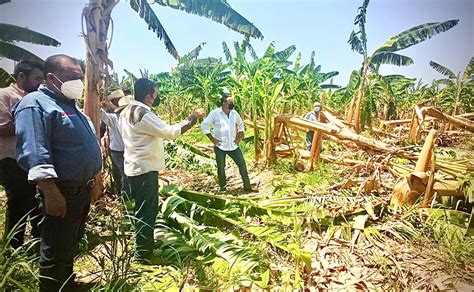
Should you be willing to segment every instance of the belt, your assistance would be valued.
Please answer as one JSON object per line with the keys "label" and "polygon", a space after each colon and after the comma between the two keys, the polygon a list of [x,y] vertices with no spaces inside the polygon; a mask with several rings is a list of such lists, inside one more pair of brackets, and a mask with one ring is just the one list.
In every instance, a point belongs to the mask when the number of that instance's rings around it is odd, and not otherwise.
{"label": "belt", "polygon": [[84,182],[77,181],[73,181],[67,180],[57,181],[56,184],[59,188],[90,188],[94,185],[95,181],[95,179],[91,179],[91,180]]}

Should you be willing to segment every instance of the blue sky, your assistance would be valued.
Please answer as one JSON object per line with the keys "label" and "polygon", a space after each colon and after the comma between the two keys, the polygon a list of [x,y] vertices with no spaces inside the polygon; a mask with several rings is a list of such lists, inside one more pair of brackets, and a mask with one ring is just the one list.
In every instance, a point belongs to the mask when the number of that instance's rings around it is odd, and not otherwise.
{"label": "blue sky", "polygon": [[[301,51],[303,64],[307,62],[312,51],[316,51],[316,63],[322,64],[322,71],[339,71],[340,75],[334,78],[336,84],[345,85],[352,70],[360,68],[361,56],[351,50],[347,42],[350,33],[354,28],[353,21],[362,0],[258,0],[227,0],[232,7],[257,26],[264,35],[264,39],[251,41],[258,54],[262,55],[269,43],[274,41],[277,49],[280,50],[295,44],[297,49],[292,59]],[[474,53],[474,0],[372,0],[369,4],[367,18],[368,48],[371,53],[388,38],[402,31],[422,23],[455,19],[460,19],[460,23],[449,31],[435,36],[431,39],[400,52],[414,59],[415,65],[400,67],[385,65],[381,67],[381,74],[403,74],[409,77],[421,78],[426,82],[442,77],[429,66],[429,61],[433,60],[450,68],[456,72],[463,70]],[[0,6],[0,21],[30,28],[52,36],[63,44],[58,48],[24,44],[19,44],[43,58],[53,54],[62,53],[85,59],[85,46],[81,35],[81,12],[88,0],[12,0],[12,2]],[[115,69],[119,75],[123,75],[124,68],[139,75],[139,69],[147,68],[152,74],[170,70],[177,63],[167,52],[161,40],[157,39],[154,33],[147,30],[147,25],[130,7],[128,1],[122,0],[113,11],[112,15],[115,25],[109,56],[115,64]],[[222,51],[222,41],[227,42],[231,47],[233,42],[242,40],[243,36],[222,25],[201,17],[155,4],[152,6],[168,33],[179,53],[183,55],[202,42],[207,42],[200,56],[224,57]],[[0,59],[0,65],[10,71],[13,67],[13,62]]]}

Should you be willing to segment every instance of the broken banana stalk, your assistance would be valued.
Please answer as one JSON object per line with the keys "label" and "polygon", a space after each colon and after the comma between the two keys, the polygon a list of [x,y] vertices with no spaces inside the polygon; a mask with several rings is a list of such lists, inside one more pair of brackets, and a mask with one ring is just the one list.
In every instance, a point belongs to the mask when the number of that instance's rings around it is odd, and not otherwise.
{"label": "broken banana stalk", "polygon": [[436,137],[436,130],[432,129],[426,139],[413,172],[409,174],[400,182],[395,187],[391,199],[391,205],[413,205],[419,197],[423,194],[427,196],[422,204],[426,206],[431,203],[432,197],[435,193],[439,196],[463,196],[458,182],[454,180],[435,181],[434,176],[436,169],[434,165],[432,165],[431,171],[428,173],[431,159],[435,165],[434,142]]}

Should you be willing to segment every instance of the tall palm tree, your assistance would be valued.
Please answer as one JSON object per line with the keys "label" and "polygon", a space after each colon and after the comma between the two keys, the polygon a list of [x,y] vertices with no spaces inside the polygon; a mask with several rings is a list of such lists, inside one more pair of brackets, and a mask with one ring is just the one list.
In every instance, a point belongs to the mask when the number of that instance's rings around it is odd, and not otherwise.
{"label": "tall palm tree", "polygon": [[357,94],[352,100],[347,116],[347,122],[353,122],[357,133],[360,133],[360,110],[362,101],[364,97],[364,90],[367,80],[368,70],[377,71],[382,64],[388,64],[400,66],[405,66],[413,64],[413,60],[410,57],[396,53],[399,51],[429,39],[435,35],[448,30],[458,24],[459,20],[452,20],[441,22],[436,22],[419,25],[404,31],[390,38],[378,48],[370,55],[367,50],[367,37],[365,28],[367,9],[370,0],[364,0],[363,5],[357,10],[359,11],[353,23],[358,27],[358,31],[352,31],[348,42],[351,46],[352,50],[357,52],[363,56],[362,66],[360,70],[360,82]]}
{"label": "tall palm tree", "polygon": [[441,83],[447,86],[443,91],[446,92],[452,96],[454,96],[454,107],[452,112],[452,116],[458,114],[462,103],[466,100],[466,107],[472,107],[472,93],[471,91],[474,84],[474,57],[471,58],[462,75],[460,71],[456,76],[453,71],[448,68],[433,61],[430,61],[430,66],[438,72],[447,77],[446,79],[441,79],[436,82]]}

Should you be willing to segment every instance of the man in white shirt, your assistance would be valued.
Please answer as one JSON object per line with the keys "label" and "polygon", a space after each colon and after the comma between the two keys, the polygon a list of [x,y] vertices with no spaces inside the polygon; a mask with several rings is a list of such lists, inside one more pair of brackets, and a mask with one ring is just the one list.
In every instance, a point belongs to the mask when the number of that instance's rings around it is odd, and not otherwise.
{"label": "man in white shirt", "polygon": [[[201,124],[202,129],[204,133],[211,141],[214,145],[214,150],[216,157],[219,186],[221,191],[225,191],[227,183],[225,172],[225,167],[226,157],[228,154],[237,165],[243,181],[244,191],[252,191],[245,160],[241,150],[238,145],[241,140],[244,136],[244,125],[242,120],[237,111],[233,110],[234,105],[232,97],[226,91],[221,98],[221,107],[211,111]],[[215,127],[211,135],[211,125]]]}
{"label": "man in white shirt", "polygon": [[153,253],[155,220],[158,212],[158,172],[165,168],[163,139],[175,139],[191,128],[205,113],[203,109],[197,110],[180,123],[172,125],[168,124],[151,111],[151,106],[159,104],[154,82],[145,78],[139,78],[134,85],[134,92],[135,100],[120,113],[119,122],[121,132],[124,143],[124,167],[125,173],[129,178],[132,197],[135,201],[135,209],[136,247],[135,256],[138,261],[144,263],[149,263]]}
{"label": "man in white shirt", "polygon": [[125,96],[124,92],[121,90],[116,90],[107,95],[107,101],[112,104],[104,104],[103,107],[107,107],[111,110],[108,112],[101,108],[101,120],[108,128],[110,142],[109,145],[109,149],[112,162],[113,172],[119,175],[113,175],[117,185],[117,190],[124,196],[129,196],[130,194],[128,179],[124,172],[124,144],[119,129],[118,120],[119,114],[113,111],[120,106]]}

